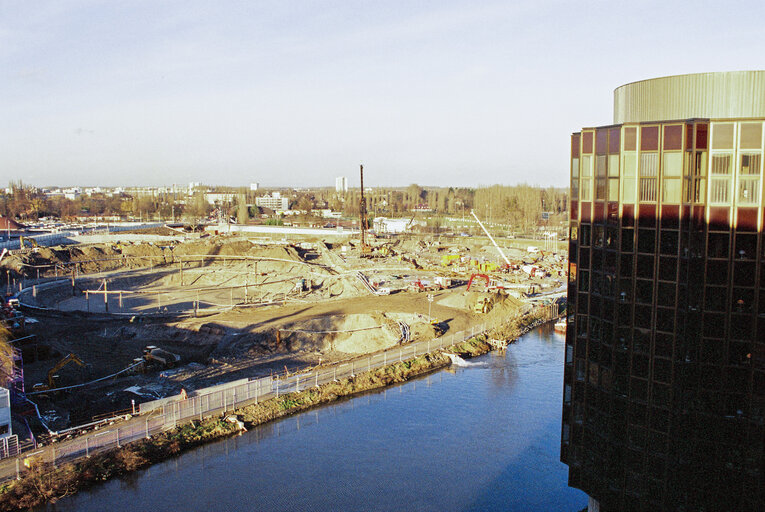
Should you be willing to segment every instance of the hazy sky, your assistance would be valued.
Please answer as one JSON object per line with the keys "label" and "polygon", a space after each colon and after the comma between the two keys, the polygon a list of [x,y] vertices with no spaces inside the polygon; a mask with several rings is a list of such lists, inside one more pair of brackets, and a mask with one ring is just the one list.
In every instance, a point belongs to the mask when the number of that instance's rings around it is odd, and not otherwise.
{"label": "hazy sky", "polygon": [[765,1],[494,1],[340,0],[336,1],[266,0],[232,1],[0,0],[0,186],[17,179],[36,185],[156,185],[200,181],[207,184],[245,185],[254,180],[265,186],[330,186],[339,174],[358,187],[358,163],[365,163],[365,183],[373,186],[514,184],[567,185],[569,135],[582,127],[612,123],[613,88],[632,81],[672,74],[765,68]]}

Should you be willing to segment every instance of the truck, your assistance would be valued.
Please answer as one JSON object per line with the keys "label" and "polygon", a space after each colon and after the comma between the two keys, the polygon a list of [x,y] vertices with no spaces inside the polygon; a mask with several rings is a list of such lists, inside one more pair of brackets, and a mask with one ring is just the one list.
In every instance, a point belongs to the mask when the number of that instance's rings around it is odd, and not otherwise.
{"label": "truck", "polygon": [[153,345],[144,347],[142,356],[144,361],[148,364],[154,364],[159,365],[165,368],[171,368],[180,362],[180,356]]}

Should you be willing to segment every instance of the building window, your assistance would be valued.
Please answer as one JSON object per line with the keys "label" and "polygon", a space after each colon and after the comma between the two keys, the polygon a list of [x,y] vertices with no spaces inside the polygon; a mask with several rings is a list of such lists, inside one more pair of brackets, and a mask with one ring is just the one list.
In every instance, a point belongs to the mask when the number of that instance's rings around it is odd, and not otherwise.
{"label": "building window", "polygon": [[730,200],[730,191],[731,155],[727,153],[711,155],[711,174],[712,178],[711,182],[710,201],[714,203],[728,203]]}
{"label": "building window", "polygon": [[655,202],[657,198],[658,156],[658,153],[640,153],[640,194],[639,201]]}
{"label": "building window", "polygon": [[613,154],[608,156],[608,177],[619,177],[619,154]]}
{"label": "building window", "polygon": [[758,204],[759,200],[759,195],[761,160],[761,154],[745,153],[740,156],[740,165],[738,199],[738,203],[751,204]]}
{"label": "building window", "polygon": [[666,178],[663,180],[662,195],[662,201],[665,203],[676,204],[681,202],[681,179],[677,178]]}
{"label": "building window", "polygon": [[612,178],[608,180],[608,195],[607,197],[609,201],[619,201],[619,178]]}
{"label": "building window", "polygon": [[592,164],[592,157],[588,155],[584,155],[581,159],[581,168],[580,172],[581,178],[579,196],[582,201],[589,201],[592,197],[591,191],[592,187]]}
{"label": "building window", "polygon": [[710,197],[710,202],[715,203],[729,203],[729,196],[730,180],[726,178],[724,179],[717,178],[712,180],[711,184]]}
{"label": "building window", "polygon": [[727,153],[723,153],[721,154],[712,154],[712,164],[711,175],[730,175],[730,167],[731,155]]}
{"label": "building window", "polygon": [[740,149],[762,149],[762,123],[741,123],[740,128]]}
{"label": "building window", "polygon": [[606,179],[602,178],[597,178],[595,181],[596,186],[595,191],[595,200],[606,200]]}
{"label": "building window", "polygon": [[607,173],[606,167],[607,167],[607,155],[600,155],[596,157],[596,176],[600,178],[601,177],[605,177]]}
{"label": "building window", "polygon": [[657,178],[640,178],[640,201],[649,202],[655,202],[657,197]]}
{"label": "building window", "polygon": [[712,149],[733,149],[733,139],[734,125],[731,123],[714,123],[712,126],[713,130],[712,137]]}
{"label": "building window", "polygon": [[635,181],[637,174],[637,153],[627,153],[623,155],[623,172],[622,201],[629,203],[634,203],[635,201],[636,188]]}

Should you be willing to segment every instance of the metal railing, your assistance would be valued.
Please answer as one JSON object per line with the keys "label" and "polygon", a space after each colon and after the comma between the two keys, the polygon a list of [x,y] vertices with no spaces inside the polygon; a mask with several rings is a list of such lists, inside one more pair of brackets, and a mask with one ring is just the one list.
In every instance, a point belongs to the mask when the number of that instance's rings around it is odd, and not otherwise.
{"label": "metal railing", "polygon": [[20,453],[20,448],[17,435],[12,435],[0,438],[0,459],[11,457],[17,457]]}

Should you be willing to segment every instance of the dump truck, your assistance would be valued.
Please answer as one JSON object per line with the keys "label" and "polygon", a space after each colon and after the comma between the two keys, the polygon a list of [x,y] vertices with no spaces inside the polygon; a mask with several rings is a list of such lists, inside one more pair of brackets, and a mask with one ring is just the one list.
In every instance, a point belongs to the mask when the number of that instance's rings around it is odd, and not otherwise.
{"label": "dump truck", "polygon": [[153,345],[144,347],[143,352],[143,360],[148,364],[152,364],[159,365],[165,368],[171,368],[180,362],[180,356]]}

